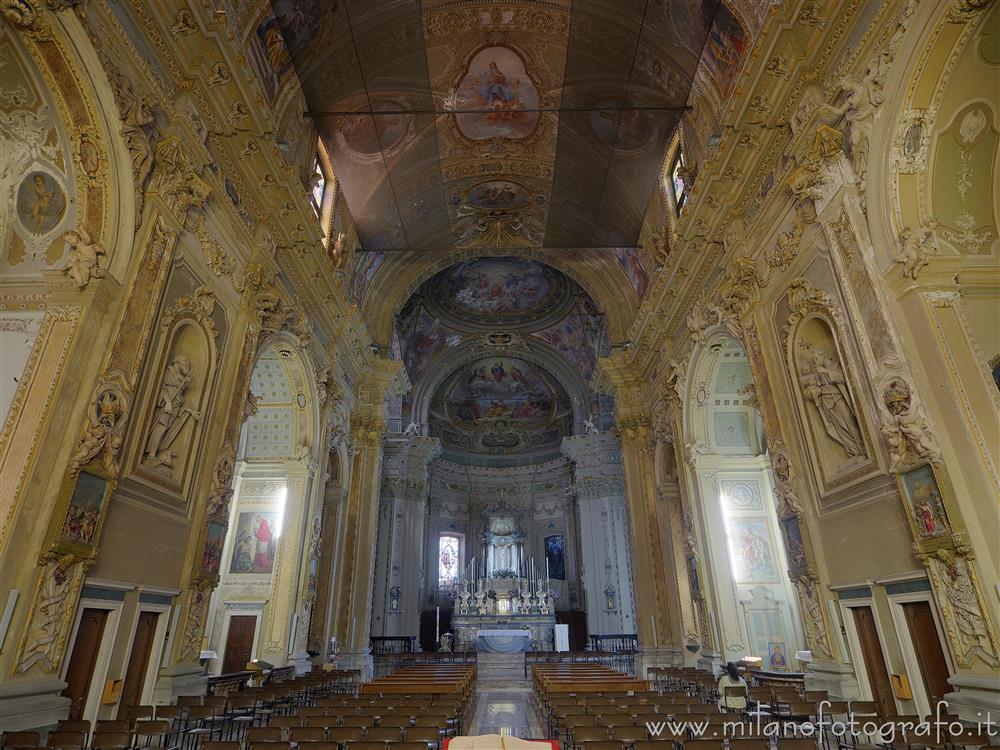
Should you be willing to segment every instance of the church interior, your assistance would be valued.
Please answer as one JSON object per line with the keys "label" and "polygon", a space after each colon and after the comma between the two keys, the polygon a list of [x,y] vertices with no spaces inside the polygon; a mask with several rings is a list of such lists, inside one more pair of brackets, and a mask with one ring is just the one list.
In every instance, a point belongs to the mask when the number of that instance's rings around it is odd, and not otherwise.
{"label": "church interior", "polygon": [[513,750],[464,738],[492,734],[554,742],[569,750],[800,750],[830,747],[830,735],[703,739],[694,731],[662,737],[653,725],[678,716],[794,718],[798,732],[827,700],[830,714],[889,722],[944,714],[965,740],[894,743],[876,731],[836,747],[979,748],[983,718],[1000,712],[1000,1],[964,0],[0,0],[0,741],[5,748],[279,750],[316,741],[315,750]]}

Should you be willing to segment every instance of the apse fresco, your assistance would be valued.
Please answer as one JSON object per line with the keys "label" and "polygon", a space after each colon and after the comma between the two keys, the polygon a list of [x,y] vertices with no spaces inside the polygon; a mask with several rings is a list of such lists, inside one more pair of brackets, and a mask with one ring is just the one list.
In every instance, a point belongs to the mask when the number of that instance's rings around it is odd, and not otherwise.
{"label": "apse fresco", "polygon": [[702,55],[702,62],[708,69],[718,89],[722,100],[727,100],[733,89],[747,45],[746,35],[740,23],[725,4],[721,2]]}
{"label": "apse fresco", "polygon": [[565,313],[572,301],[572,287],[568,279],[557,271],[534,261],[512,257],[482,258],[458,264],[435,276],[429,285],[428,304],[439,317],[452,316],[458,324],[495,327],[501,325],[507,327],[518,327],[558,313]]}
{"label": "apse fresco", "polygon": [[477,361],[466,369],[455,381],[446,398],[446,411],[455,423],[475,429],[486,429],[496,426],[516,429],[537,428],[552,420],[556,409],[554,390],[530,364],[521,359],[497,357]]}
{"label": "apse fresco", "polygon": [[455,104],[457,125],[462,135],[473,140],[483,140],[495,138],[523,139],[533,132],[539,120],[538,112],[539,100],[537,88],[528,75],[523,59],[517,52],[507,46],[488,46],[475,53],[458,85]]}
{"label": "apse fresco", "polygon": [[502,465],[506,461],[523,461],[526,453],[530,455],[529,461],[546,460],[559,455],[560,440],[573,429],[569,399],[564,389],[552,375],[538,366],[519,357],[493,356],[482,358],[462,366],[443,383],[432,401],[429,416],[432,436],[441,438],[447,456],[462,461],[470,454],[488,455],[492,465]]}

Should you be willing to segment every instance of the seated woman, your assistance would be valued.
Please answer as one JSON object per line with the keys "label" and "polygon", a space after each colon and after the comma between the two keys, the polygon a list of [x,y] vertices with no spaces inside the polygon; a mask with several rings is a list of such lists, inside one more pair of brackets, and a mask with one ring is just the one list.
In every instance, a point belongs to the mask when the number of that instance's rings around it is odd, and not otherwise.
{"label": "seated woman", "polygon": [[[722,711],[742,711],[746,709],[747,703],[747,684],[745,680],[740,674],[739,669],[735,663],[729,662],[725,665],[723,673],[718,682],[718,691],[720,695],[718,704]],[[742,688],[738,695],[727,695],[726,688]],[[738,691],[728,691],[733,694]]]}

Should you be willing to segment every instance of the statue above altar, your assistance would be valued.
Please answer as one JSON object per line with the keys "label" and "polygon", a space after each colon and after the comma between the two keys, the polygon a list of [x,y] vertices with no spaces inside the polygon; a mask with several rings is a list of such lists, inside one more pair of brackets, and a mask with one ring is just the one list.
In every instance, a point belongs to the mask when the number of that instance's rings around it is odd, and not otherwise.
{"label": "statue above altar", "polygon": [[485,515],[486,524],[481,536],[483,550],[484,574],[487,578],[502,577],[520,577],[524,575],[524,543],[527,536],[517,528],[516,516],[502,499],[497,505],[487,511]]}

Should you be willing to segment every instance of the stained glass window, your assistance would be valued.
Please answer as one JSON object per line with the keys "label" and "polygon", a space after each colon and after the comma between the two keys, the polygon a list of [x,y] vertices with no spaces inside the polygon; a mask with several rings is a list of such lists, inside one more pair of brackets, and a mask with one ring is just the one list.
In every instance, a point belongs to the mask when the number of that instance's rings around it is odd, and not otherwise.
{"label": "stained glass window", "polygon": [[677,153],[674,159],[670,174],[673,190],[674,198],[677,210],[680,211],[686,199],[686,187],[683,175],[684,159],[682,150],[678,149]]}
{"label": "stained glass window", "polygon": [[448,535],[442,535],[439,539],[439,584],[448,584],[456,582],[459,568],[459,538]]}

